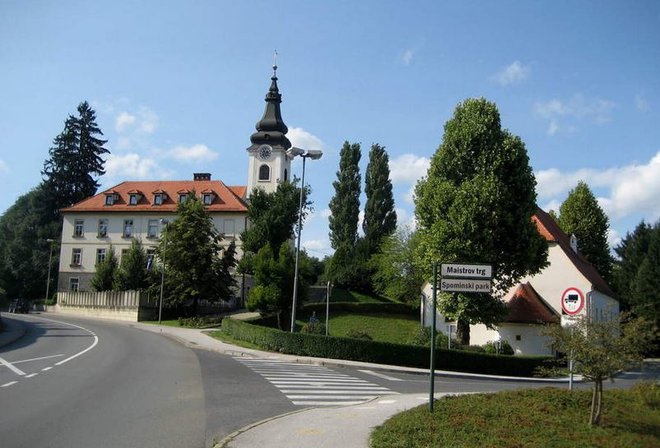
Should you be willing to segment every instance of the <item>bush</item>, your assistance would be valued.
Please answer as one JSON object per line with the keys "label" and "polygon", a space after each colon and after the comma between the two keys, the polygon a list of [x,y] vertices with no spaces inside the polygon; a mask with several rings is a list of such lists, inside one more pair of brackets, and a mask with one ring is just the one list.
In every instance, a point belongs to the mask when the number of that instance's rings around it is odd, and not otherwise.
{"label": "bush", "polygon": [[[414,367],[428,368],[429,356],[429,349],[425,347],[342,337],[322,336],[314,334],[291,333],[228,318],[222,321],[222,331],[236,339],[252,343],[266,350],[297,355],[349,360]],[[480,353],[475,353],[437,348],[435,357],[437,369],[508,376],[532,376],[535,369],[551,357],[505,357]]]}
{"label": "bush", "polygon": [[497,341],[491,341],[487,343],[483,346],[485,353],[493,354],[508,355],[514,355],[514,351],[511,345],[505,340],[501,340],[498,353],[498,348]]}
{"label": "bush", "polygon": [[349,330],[346,334],[346,337],[356,339],[373,340],[373,338],[365,331],[364,330],[352,329],[353,330]]}
{"label": "bush", "polygon": [[[417,331],[407,342],[412,345],[417,345],[426,347],[430,347],[431,333],[431,327],[420,326]],[[437,332],[436,335],[435,344],[436,348],[447,348],[448,344],[448,336],[441,332]],[[454,345],[452,343],[452,348]]]}
{"label": "bush", "polygon": [[651,409],[655,410],[660,409],[660,384],[652,381],[643,381],[634,385],[632,389],[633,391],[640,401],[642,403],[647,406]]}
{"label": "bush", "polygon": [[179,317],[178,320],[179,326],[190,328],[205,328],[210,326],[214,326],[220,323],[223,320],[220,318],[214,318],[194,316],[195,317]]}
{"label": "bush", "polygon": [[326,327],[325,324],[318,322],[308,322],[303,325],[301,329],[301,333],[310,334],[325,335],[326,331]]}

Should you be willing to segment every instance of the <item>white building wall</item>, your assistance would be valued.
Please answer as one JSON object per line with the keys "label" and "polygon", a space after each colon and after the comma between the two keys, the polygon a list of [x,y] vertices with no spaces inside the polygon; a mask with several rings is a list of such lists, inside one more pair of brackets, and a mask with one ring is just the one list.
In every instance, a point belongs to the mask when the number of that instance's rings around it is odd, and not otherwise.
{"label": "white building wall", "polygon": [[[104,249],[108,250],[112,247],[119,261],[123,250],[129,249],[134,237],[139,239],[145,250],[154,249],[159,241],[159,237],[164,225],[160,223],[160,218],[172,222],[177,216],[172,213],[155,213],[151,212],[125,213],[121,212],[99,213],[68,213],[64,214],[60,256],[58,291],[67,291],[69,287],[69,278],[74,277],[79,279],[79,287],[82,292],[90,289],[89,282],[96,269],[96,257],[97,249]],[[240,233],[245,230],[245,213],[212,213],[212,218],[214,225],[219,232],[226,232],[223,244],[226,248],[233,238],[237,246],[237,259],[241,258],[243,254],[240,237]],[[131,237],[123,237],[124,223],[127,219],[133,219],[133,231]],[[100,219],[108,219],[107,235],[103,237],[98,235],[98,224]],[[82,250],[82,263],[78,266],[72,266],[73,248]],[[148,225],[150,220],[157,220],[157,236],[153,238],[148,238]],[[83,236],[74,236],[75,223],[76,219],[82,219],[84,223]]]}

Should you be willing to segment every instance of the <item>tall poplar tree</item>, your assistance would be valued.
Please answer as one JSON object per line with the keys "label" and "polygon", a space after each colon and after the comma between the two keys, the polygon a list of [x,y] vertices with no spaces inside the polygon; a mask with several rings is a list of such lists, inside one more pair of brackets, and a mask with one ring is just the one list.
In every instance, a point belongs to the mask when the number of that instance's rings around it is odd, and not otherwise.
{"label": "tall poplar tree", "polygon": [[496,105],[482,98],[466,100],[457,106],[453,116],[446,124],[442,143],[432,158],[427,176],[418,182],[415,192],[415,207],[419,237],[418,256],[429,280],[431,276],[431,267],[434,263],[467,262],[488,264],[493,266],[493,294],[481,293],[456,293],[439,295],[439,309],[444,315],[457,320],[459,337],[462,343],[469,343],[469,325],[479,323],[491,326],[499,322],[504,316],[505,308],[499,297],[507,291],[524,276],[538,272],[546,265],[547,245],[538,233],[531,219],[536,210],[535,180],[524,144],[520,138],[501,128],[500,117]]}
{"label": "tall poplar tree", "polygon": [[612,260],[607,239],[609,224],[608,218],[591,191],[588,185],[581,180],[576,187],[570,191],[568,197],[561,205],[558,224],[563,231],[569,235],[574,234],[577,238],[578,249],[587,260],[592,263],[603,278],[607,281],[611,281]]}
{"label": "tall poplar tree", "polygon": [[372,144],[369,156],[369,161],[365,176],[365,186],[366,200],[363,224],[364,240],[368,257],[377,252],[381,243],[384,238],[393,234],[396,229],[397,217],[394,207],[394,200],[392,190],[392,184],[390,179],[389,158],[385,148],[377,144]]}
{"label": "tall poplar tree", "polygon": [[103,155],[110,153],[104,146],[107,141],[99,138],[103,133],[97,124],[95,112],[85,100],[77,108],[78,116],[69,115],[65,122],[64,130],[54,139],[53,144],[49,152],[50,158],[45,161],[42,173],[45,179],[46,188],[51,196],[53,208],[55,212],[60,208],[71,205],[95,194],[99,185],[97,179],[105,173]]}
{"label": "tall poplar tree", "polygon": [[350,286],[354,279],[355,249],[358,242],[358,225],[360,206],[361,176],[359,170],[359,163],[361,156],[361,150],[359,142],[352,144],[345,140],[340,153],[339,171],[336,172],[337,180],[333,182],[335,193],[329,204],[331,214],[329,218],[330,238],[331,245],[336,250],[329,267],[329,277],[343,286]]}

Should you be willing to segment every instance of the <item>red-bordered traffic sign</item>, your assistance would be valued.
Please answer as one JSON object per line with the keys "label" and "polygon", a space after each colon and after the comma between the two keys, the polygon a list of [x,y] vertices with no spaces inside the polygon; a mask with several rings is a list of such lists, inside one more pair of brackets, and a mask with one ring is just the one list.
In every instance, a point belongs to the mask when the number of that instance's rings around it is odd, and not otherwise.
{"label": "red-bordered traffic sign", "polygon": [[566,314],[571,315],[575,315],[580,313],[584,307],[585,303],[584,295],[580,289],[574,287],[570,287],[562,293],[561,302],[562,309]]}

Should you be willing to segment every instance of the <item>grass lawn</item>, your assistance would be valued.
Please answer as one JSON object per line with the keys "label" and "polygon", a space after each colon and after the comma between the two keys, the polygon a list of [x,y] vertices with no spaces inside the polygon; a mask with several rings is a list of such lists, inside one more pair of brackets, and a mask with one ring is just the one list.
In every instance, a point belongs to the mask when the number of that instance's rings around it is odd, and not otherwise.
{"label": "grass lawn", "polygon": [[339,288],[333,288],[331,293],[330,302],[342,302],[365,303],[385,303],[392,302],[392,300],[383,297],[370,295],[354,291],[351,291]]}
{"label": "grass lawn", "polygon": [[601,426],[592,428],[588,426],[591,392],[550,388],[453,397],[437,401],[432,414],[425,405],[394,416],[373,432],[371,443],[372,448],[473,447],[653,447],[660,447],[660,385],[643,384],[629,390],[606,390],[604,394],[604,413]]}
{"label": "grass lawn", "polygon": [[[417,331],[420,325],[419,318],[410,315],[381,313],[375,314],[370,314],[338,313],[333,315],[331,311],[329,322],[329,334],[332,336],[345,336],[351,330],[359,330],[367,332],[373,340],[378,341],[398,343],[408,343],[411,338]],[[302,315],[300,320],[296,320],[300,329],[309,319],[309,315]],[[316,315],[321,323],[325,323],[325,315]]]}
{"label": "grass lawn", "polygon": [[203,332],[214,338],[226,343],[245,348],[260,350],[264,350],[262,348],[252,343],[236,339],[229,335],[219,330],[215,330],[213,331],[209,331]]}

